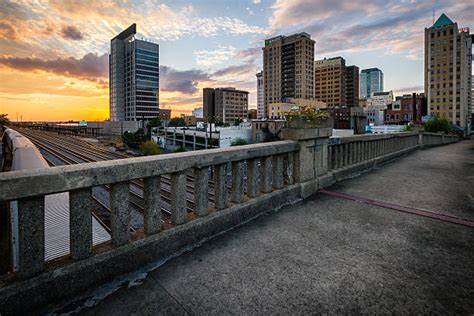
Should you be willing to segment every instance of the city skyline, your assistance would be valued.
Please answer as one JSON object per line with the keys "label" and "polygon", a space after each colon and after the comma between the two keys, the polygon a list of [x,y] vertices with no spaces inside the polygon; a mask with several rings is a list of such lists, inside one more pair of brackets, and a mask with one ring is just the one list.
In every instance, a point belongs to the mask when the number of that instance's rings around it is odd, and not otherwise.
{"label": "city skyline", "polygon": [[214,1],[200,2],[170,1],[72,2],[53,1],[36,4],[29,1],[0,2],[0,81],[0,111],[16,121],[16,112],[25,120],[102,120],[109,117],[108,58],[110,39],[132,23],[137,23],[138,36],[160,44],[160,107],[173,110],[174,115],[181,113],[190,114],[193,109],[202,106],[202,88],[230,86],[249,91],[249,108],[256,108],[257,86],[255,74],[262,69],[262,50],[264,39],[281,34],[288,35],[297,32],[308,32],[316,42],[315,59],[340,56],[361,69],[376,67],[384,72],[385,90],[393,90],[396,95],[423,91],[423,58],[424,28],[432,25],[432,8],[436,9],[435,20],[444,12],[461,27],[472,27],[474,5],[449,1],[422,2],[410,1],[367,2],[357,1],[334,3],[330,1]]}

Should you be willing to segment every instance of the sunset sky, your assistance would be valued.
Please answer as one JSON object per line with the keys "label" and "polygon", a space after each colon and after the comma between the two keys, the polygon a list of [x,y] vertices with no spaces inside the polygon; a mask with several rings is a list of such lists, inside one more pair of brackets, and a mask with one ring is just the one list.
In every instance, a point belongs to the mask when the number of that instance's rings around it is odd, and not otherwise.
{"label": "sunset sky", "polygon": [[432,25],[432,9],[436,9],[436,18],[444,12],[461,27],[474,27],[474,1],[380,1],[358,0],[345,1],[331,0],[255,0],[164,1],[144,0],[100,1],[72,0],[32,1],[22,0],[16,1],[0,0],[0,113],[8,113],[11,119],[16,120],[17,114],[24,120],[102,120],[108,118],[108,55],[111,38],[133,23],[137,23],[138,36],[160,43],[160,108],[172,108],[174,116],[180,113],[189,114],[193,108],[202,107],[202,87],[232,86],[250,91],[250,108],[256,107],[256,73],[261,69],[262,61],[261,47],[266,37],[303,31],[308,32],[316,42],[316,59],[338,56],[345,57],[347,65],[355,64],[361,68],[378,67],[385,73],[385,90],[394,90],[395,95],[423,90],[423,44],[424,28]]}

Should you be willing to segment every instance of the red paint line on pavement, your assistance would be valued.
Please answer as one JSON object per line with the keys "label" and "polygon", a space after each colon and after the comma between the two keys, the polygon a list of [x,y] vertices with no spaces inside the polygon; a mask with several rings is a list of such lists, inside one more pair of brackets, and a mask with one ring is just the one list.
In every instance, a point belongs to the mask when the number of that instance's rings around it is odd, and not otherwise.
{"label": "red paint line on pavement", "polygon": [[474,221],[467,219],[465,219],[450,215],[437,213],[433,212],[400,205],[395,204],[377,200],[352,195],[344,193],[325,190],[326,189],[320,189],[319,192],[326,195],[337,197],[358,202],[378,206],[385,208],[396,210],[402,212],[416,215],[426,217],[451,223],[465,226],[469,227],[474,228]]}

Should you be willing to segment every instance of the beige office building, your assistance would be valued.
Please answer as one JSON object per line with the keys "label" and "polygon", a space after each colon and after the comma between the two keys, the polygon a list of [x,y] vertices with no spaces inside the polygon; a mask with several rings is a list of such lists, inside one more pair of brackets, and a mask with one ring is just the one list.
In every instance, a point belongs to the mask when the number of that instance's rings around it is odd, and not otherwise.
{"label": "beige office building", "polygon": [[425,28],[425,68],[424,89],[427,100],[427,110],[428,114],[446,118],[453,124],[457,125],[468,131],[471,125],[471,91],[472,47],[472,36],[467,28],[461,28],[444,14],[442,14],[432,27]]}
{"label": "beige office building", "polygon": [[266,113],[269,113],[268,104],[284,102],[289,98],[298,98],[312,100],[314,97],[313,93],[314,87],[314,58],[315,42],[309,34],[303,32],[288,36],[279,36],[265,40],[265,46],[263,49],[263,71],[264,93],[264,101]]}

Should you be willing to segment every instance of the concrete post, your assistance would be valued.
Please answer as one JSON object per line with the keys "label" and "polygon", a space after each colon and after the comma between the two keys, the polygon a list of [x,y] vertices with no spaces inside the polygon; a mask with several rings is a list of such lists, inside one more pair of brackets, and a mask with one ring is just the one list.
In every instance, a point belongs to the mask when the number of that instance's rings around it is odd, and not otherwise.
{"label": "concrete post", "polygon": [[216,210],[220,210],[226,208],[228,205],[227,196],[227,192],[226,169],[226,164],[222,164],[220,165],[216,165],[214,175],[215,173],[214,189],[215,199],[214,201]]}
{"label": "concrete post", "polygon": [[262,171],[261,188],[261,192],[266,193],[267,193],[271,192],[272,188],[272,177],[273,173],[272,162],[272,156],[267,156],[263,158],[262,159]]}
{"label": "concrete post", "polygon": [[161,179],[160,175],[155,177],[145,178],[143,180],[144,189],[143,187],[144,199],[144,231],[146,235],[150,235],[155,234],[159,232],[161,228]]}
{"label": "concrete post", "polygon": [[171,215],[172,223],[176,225],[182,224],[186,222],[187,209],[186,198],[186,176],[184,172],[171,173]]}
{"label": "concrete post", "polygon": [[257,159],[252,159],[247,161],[247,195],[249,198],[253,198],[257,196],[259,192],[259,171],[258,164],[259,160]]}
{"label": "concrete post", "polygon": [[273,156],[273,177],[272,175],[273,181],[273,186],[275,189],[279,189],[283,187],[284,185],[284,176],[283,167],[284,163],[283,162],[283,156],[281,155],[277,155]]}
{"label": "concrete post", "polygon": [[209,171],[207,167],[203,168],[194,168],[194,191],[195,213],[199,216],[206,216],[208,213],[208,190],[209,182],[208,184]]}
{"label": "concrete post", "polygon": [[89,257],[92,253],[92,224],[91,201],[91,195],[92,191],[90,187],[85,189],[77,190],[69,192],[70,223],[70,252],[73,259],[83,259]]}
{"label": "concrete post", "polygon": [[[327,174],[328,170],[328,142],[332,132],[332,128],[321,128],[317,129],[282,129],[282,138],[286,140],[292,140],[297,141],[300,145],[300,149],[295,155],[294,168],[295,182],[300,183],[301,187],[300,196],[304,198],[314,194],[318,188],[317,178],[322,175]],[[342,150],[336,154],[342,154]],[[343,157],[338,157],[338,159],[343,159]]]}
{"label": "concrete post", "polygon": [[19,252],[18,256],[19,260],[18,273],[24,277],[31,276],[44,270],[45,248],[44,207],[44,196],[34,198],[18,200],[18,204]]}
{"label": "concrete post", "polygon": [[110,219],[111,227],[111,239],[114,246],[121,246],[127,244],[130,238],[130,220],[129,197],[129,182],[122,182],[120,183],[115,183],[110,185],[110,198],[111,220]]}
{"label": "concrete post", "polygon": [[237,203],[242,203],[244,200],[244,163],[241,161],[235,161],[237,162],[232,162],[232,202]]}
{"label": "concrete post", "polygon": [[291,152],[286,155],[286,159],[284,159],[284,167],[283,165],[284,173],[284,183],[288,185],[290,185],[294,183],[294,154],[295,153]]}

